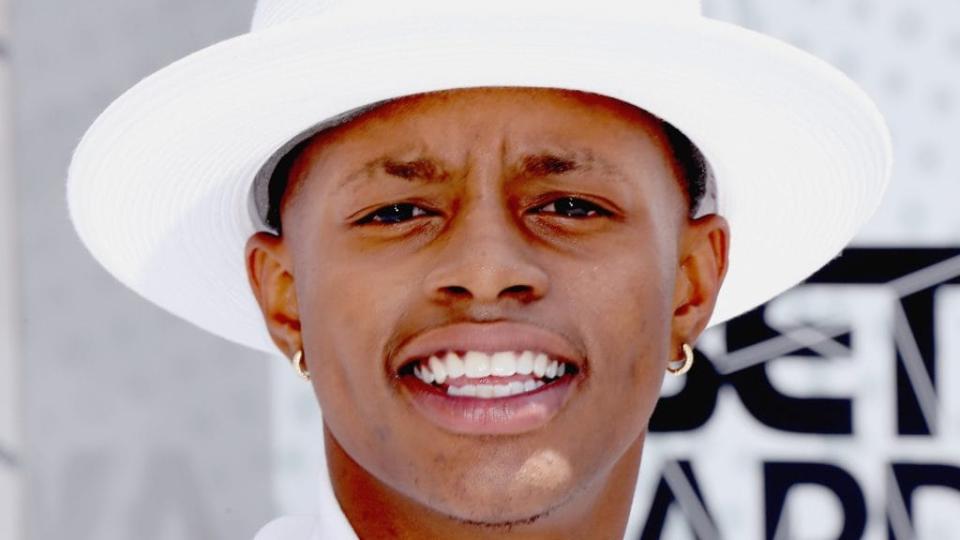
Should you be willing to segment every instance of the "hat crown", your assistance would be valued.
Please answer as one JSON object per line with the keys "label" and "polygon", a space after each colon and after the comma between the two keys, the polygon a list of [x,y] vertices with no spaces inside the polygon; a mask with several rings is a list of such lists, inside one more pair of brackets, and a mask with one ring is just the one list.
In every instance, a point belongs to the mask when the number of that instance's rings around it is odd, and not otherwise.
{"label": "hat crown", "polygon": [[[577,16],[603,11],[645,15],[653,17],[695,17],[701,14],[701,0],[594,0],[590,2],[578,0],[485,0],[473,5],[470,9],[478,13],[501,12],[513,14],[544,14]],[[457,5],[462,12],[462,5],[452,0],[405,0],[401,2],[396,0],[258,0],[251,25],[251,31],[262,30],[276,25],[340,10],[351,10],[365,13],[380,12],[394,12],[401,14],[416,11],[431,13],[437,11],[448,11]]]}

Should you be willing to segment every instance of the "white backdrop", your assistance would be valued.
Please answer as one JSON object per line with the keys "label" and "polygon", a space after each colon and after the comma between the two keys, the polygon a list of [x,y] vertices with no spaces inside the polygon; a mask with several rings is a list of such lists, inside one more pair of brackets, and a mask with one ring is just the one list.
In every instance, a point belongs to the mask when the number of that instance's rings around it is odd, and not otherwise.
{"label": "white backdrop", "polygon": [[13,217],[14,203],[14,180],[11,160],[12,154],[9,83],[10,74],[7,47],[9,35],[7,29],[7,1],[0,0],[0,538],[13,538],[22,527],[21,472],[19,468],[19,456],[21,447],[19,417],[20,412],[18,334],[18,323],[16,315],[16,221]]}
{"label": "white backdrop", "polygon": [[[16,410],[6,404],[20,404],[22,436],[12,451],[12,472],[22,479],[22,513],[0,501],[0,524],[8,519],[22,521],[22,534],[0,532],[1,539],[140,540],[221,540],[249,538],[276,513],[270,494],[270,474],[267,363],[256,353],[206,333],[148,303],[109,276],[83,248],[68,219],[64,182],[71,153],[85,130],[109,102],[144,76],[193,51],[246,30],[254,0],[8,0],[9,32],[3,48],[11,68],[10,119],[1,128],[14,132],[12,200],[4,197],[2,221],[12,218],[18,227],[8,252],[0,239],[0,265],[16,271],[15,326],[0,322],[0,334],[12,330],[19,343],[19,374],[0,375],[0,419]],[[20,395],[6,392],[9,383]]]}

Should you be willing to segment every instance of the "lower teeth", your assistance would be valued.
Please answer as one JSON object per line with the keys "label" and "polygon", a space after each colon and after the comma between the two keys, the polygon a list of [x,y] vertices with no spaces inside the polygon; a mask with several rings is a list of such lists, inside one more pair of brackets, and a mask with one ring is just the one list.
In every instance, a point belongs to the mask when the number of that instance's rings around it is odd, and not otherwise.
{"label": "lower teeth", "polygon": [[517,381],[508,384],[498,385],[477,385],[447,386],[446,391],[448,395],[485,398],[507,397],[533,391],[547,384],[541,380],[529,380],[522,383]]}

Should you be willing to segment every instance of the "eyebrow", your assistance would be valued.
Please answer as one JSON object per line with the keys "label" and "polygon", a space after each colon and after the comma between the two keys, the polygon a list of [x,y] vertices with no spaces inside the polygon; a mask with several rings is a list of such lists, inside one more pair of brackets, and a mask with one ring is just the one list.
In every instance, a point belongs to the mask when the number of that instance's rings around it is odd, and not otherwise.
{"label": "eyebrow", "polygon": [[[607,177],[618,182],[623,182],[627,179],[620,169],[610,162],[596,156],[591,151],[581,151],[568,153],[540,152],[525,155],[520,161],[519,172],[521,177],[527,179],[561,175],[569,172],[599,170]],[[342,189],[357,181],[369,180],[381,173],[388,176],[416,183],[430,184],[441,183],[448,180],[450,175],[437,161],[426,157],[409,160],[398,160],[385,155],[371,160],[344,178],[337,188]]]}

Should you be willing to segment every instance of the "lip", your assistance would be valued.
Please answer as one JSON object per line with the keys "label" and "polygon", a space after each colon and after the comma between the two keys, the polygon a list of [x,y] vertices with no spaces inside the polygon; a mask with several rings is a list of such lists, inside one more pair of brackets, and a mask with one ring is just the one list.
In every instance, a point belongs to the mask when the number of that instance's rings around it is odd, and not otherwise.
{"label": "lip", "polygon": [[[436,328],[419,335],[401,347],[389,367],[397,381],[400,393],[410,401],[414,409],[434,425],[451,432],[472,435],[516,434],[538,429],[552,420],[570,399],[586,375],[586,358],[568,340],[553,332],[535,325],[513,322],[491,323],[458,323]],[[515,395],[496,398],[484,398],[448,395],[443,389],[424,382],[407,371],[412,361],[429,358],[434,353],[451,351],[462,354],[469,350],[490,353],[502,351],[526,351],[542,352],[552,359],[575,365],[575,370],[535,390]]]}
{"label": "lip", "polygon": [[497,322],[495,323],[457,323],[430,330],[416,337],[400,349],[391,365],[391,371],[396,375],[402,367],[417,359],[426,359],[435,353],[451,351],[461,354],[471,350],[480,352],[491,353],[502,351],[513,351],[520,352],[527,350],[546,353],[551,359],[574,364],[582,374],[585,370],[585,358],[567,340],[555,333],[535,325],[513,322]]}
{"label": "lip", "polygon": [[428,384],[413,376],[402,377],[401,386],[417,411],[430,422],[447,431],[468,435],[498,435],[517,434],[538,429],[553,419],[571,397],[578,381],[577,376],[568,374],[531,392],[500,398],[482,398],[447,395],[443,390]]}

